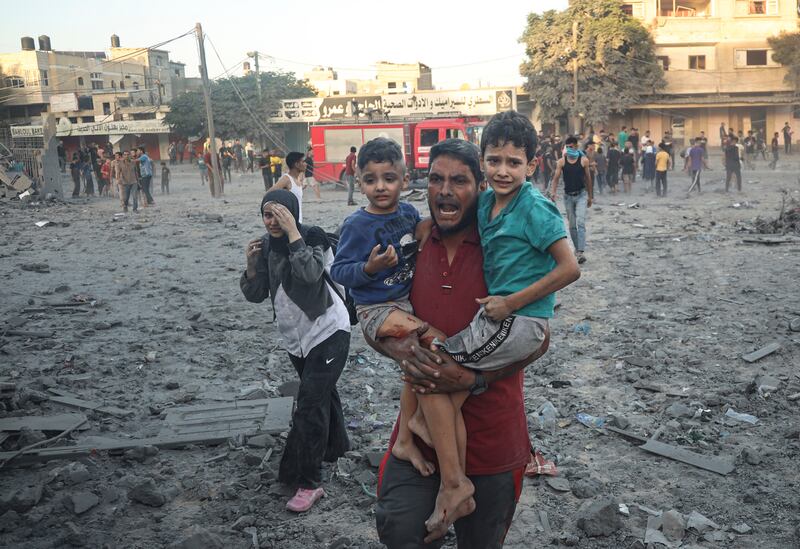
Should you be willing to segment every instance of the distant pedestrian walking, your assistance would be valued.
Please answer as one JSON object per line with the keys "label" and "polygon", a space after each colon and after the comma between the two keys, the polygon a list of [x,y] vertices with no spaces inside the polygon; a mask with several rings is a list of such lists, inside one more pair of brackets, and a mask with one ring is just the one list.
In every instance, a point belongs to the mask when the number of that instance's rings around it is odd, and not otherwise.
{"label": "distant pedestrian walking", "polygon": [[356,205],[353,197],[355,185],[356,148],[355,146],[350,146],[350,154],[346,157],[345,166],[344,178],[348,188],[348,200],[347,205]]}
{"label": "distant pedestrian walking", "polygon": [[772,160],[769,165],[772,170],[775,170],[779,159],[779,152],[780,148],[779,141],[779,132],[774,132],[774,135],[771,141],[771,146]]}
{"label": "distant pedestrian walking", "polygon": [[786,155],[792,154],[792,141],[793,131],[789,124],[788,120],[784,126],[782,130],[783,134],[784,146],[784,151]]}

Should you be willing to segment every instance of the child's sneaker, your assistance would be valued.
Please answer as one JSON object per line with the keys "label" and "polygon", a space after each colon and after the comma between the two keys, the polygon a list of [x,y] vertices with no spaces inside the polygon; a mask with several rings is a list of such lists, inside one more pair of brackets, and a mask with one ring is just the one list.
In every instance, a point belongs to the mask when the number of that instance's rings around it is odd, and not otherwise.
{"label": "child's sneaker", "polygon": [[289,501],[285,507],[289,510],[298,513],[307,511],[321,498],[325,495],[324,490],[321,488],[311,489],[298,488],[297,492]]}

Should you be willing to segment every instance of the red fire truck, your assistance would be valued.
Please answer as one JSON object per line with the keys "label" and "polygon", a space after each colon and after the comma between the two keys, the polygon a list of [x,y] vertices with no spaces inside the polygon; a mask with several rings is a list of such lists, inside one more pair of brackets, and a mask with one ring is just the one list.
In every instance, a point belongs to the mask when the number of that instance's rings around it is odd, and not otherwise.
{"label": "red fire truck", "polygon": [[353,146],[359,149],[361,145],[374,138],[382,136],[392,139],[400,144],[412,179],[424,177],[428,169],[429,155],[431,147],[440,141],[449,138],[465,139],[478,144],[486,121],[472,117],[431,119],[412,122],[386,122],[343,124],[339,125],[329,124],[311,126],[310,134],[315,163],[314,170],[316,179],[322,182],[336,182],[344,180],[345,159]]}

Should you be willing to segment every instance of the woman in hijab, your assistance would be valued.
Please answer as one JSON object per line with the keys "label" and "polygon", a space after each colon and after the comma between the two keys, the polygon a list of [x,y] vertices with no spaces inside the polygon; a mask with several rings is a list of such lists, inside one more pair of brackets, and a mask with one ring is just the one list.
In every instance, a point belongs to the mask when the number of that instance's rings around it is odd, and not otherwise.
{"label": "woman in hijab", "polygon": [[261,238],[251,240],[246,248],[247,267],[240,280],[241,289],[247,301],[259,303],[270,297],[277,324],[290,360],[301,379],[292,424],[280,464],[278,480],[297,489],[286,508],[297,513],[307,511],[324,495],[321,485],[321,461],[334,462],[350,448],[336,384],[348,358],[350,335],[349,314],[343,301],[331,287],[332,281],[326,273],[333,261],[333,253],[324,231],[318,227],[301,225],[297,220],[299,213],[297,198],[289,191],[279,189],[270,191],[263,197],[259,211],[268,233]]}

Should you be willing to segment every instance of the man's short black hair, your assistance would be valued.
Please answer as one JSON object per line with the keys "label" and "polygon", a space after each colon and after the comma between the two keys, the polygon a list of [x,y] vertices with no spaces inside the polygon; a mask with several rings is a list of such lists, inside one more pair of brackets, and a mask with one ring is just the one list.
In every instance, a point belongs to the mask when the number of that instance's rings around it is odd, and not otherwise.
{"label": "man's short black hair", "polygon": [[143,146],[139,146],[138,148],[141,152],[146,154],[146,148]]}
{"label": "man's short black hair", "polygon": [[477,185],[483,180],[483,174],[481,170],[480,163],[481,152],[475,144],[461,139],[451,138],[442,141],[436,144],[431,148],[429,158],[429,166],[432,166],[434,162],[438,157],[443,156],[450,157],[460,161],[468,166],[474,177]]}
{"label": "man's short black hair", "polygon": [[286,163],[288,168],[291,169],[301,160],[305,158],[305,156],[302,152],[293,151],[288,153],[286,157]]}
{"label": "man's short black hair", "polygon": [[480,146],[481,157],[485,154],[486,149],[489,145],[501,147],[510,142],[516,147],[525,149],[527,159],[529,163],[534,157],[538,141],[537,133],[529,119],[516,111],[510,110],[493,116],[483,130]]}
{"label": "man's short black hair", "polygon": [[350,148],[350,152],[353,153],[355,153],[357,150],[355,146],[351,146]]}
{"label": "man's short black hair", "polygon": [[[358,153],[357,160],[357,165],[360,170],[363,170],[369,162],[383,163],[388,162],[397,167],[401,168],[401,173],[405,173],[406,168],[401,147],[396,141],[385,137],[378,137],[369,141],[362,146]],[[356,149],[352,146],[351,151]]]}
{"label": "man's short black hair", "polygon": [[575,145],[579,142],[578,141],[577,137],[570,135],[565,141],[565,145]]}

